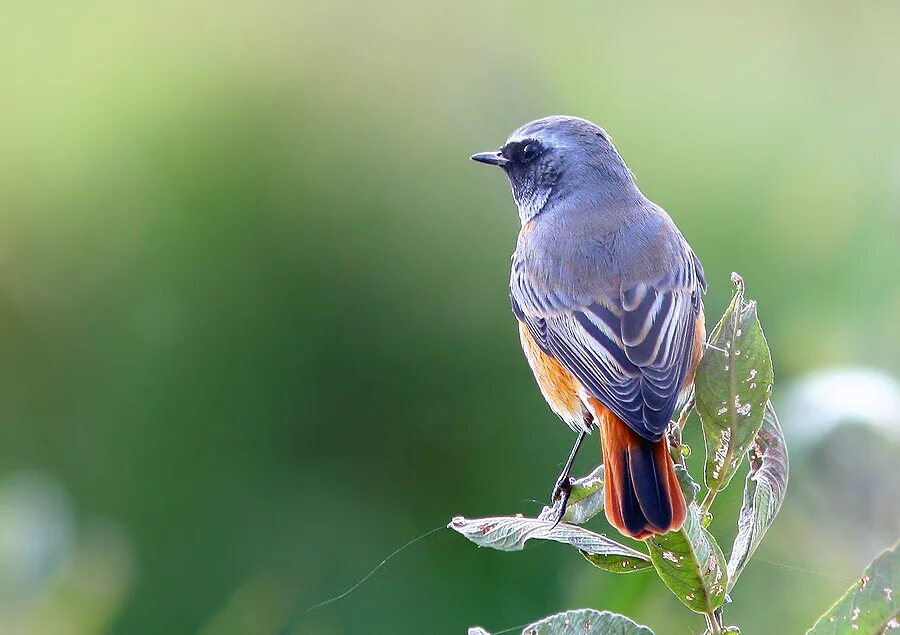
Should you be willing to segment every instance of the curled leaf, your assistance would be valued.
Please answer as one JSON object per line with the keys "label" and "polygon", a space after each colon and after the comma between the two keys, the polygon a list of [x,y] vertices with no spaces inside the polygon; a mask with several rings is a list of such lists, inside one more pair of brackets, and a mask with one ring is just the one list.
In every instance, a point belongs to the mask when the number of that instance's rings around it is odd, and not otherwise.
{"label": "curled leaf", "polygon": [[[604,499],[604,466],[600,465],[588,475],[574,481],[563,519],[566,522],[581,525],[603,511]],[[554,520],[556,516],[556,508],[545,506],[538,518],[542,520]]]}
{"label": "curled leaf", "polygon": [[771,402],[767,402],[762,426],[748,454],[750,469],[746,479],[742,506],[738,520],[738,531],[734,541],[728,565],[729,592],[778,513],[785,496],[789,471],[789,460],[783,433]]}
{"label": "curled leaf", "polygon": [[530,539],[549,540],[576,547],[584,554],[591,556],[590,561],[597,566],[610,571],[629,572],[642,568],[648,568],[649,562],[647,555],[587,529],[565,523],[560,523],[554,527],[552,521],[517,516],[513,517],[493,517],[477,519],[455,518],[447,526],[461,534],[479,547],[487,547],[503,551],[520,551]]}
{"label": "curled leaf", "polygon": [[677,478],[687,503],[695,501],[700,490],[700,486],[696,482],[685,467],[676,463],[674,466]]}
{"label": "curled leaf", "polygon": [[733,299],[713,331],[698,367],[695,380],[696,408],[702,423],[706,448],[705,482],[711,491],[722,490],[728,485],[762,424],[764,408],[772,390],[773,374],[771,355],[757,315],[756,304],[753,300],[745,300],[743,280],[736,273],[731,277],[736,287]]}

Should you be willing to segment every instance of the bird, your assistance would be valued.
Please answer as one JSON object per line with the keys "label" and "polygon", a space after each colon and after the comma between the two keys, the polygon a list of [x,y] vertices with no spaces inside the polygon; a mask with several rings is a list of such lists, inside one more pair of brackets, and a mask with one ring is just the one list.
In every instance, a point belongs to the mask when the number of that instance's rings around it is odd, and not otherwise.
{"label": "bird", "polygon": [[608,522],[624,535],[640,540],[680,529],[688,513],[665,435],[675,410],[690,398],[694,373],[702,353],[705,331],[702,297],[707,287],[701,262],[666,211],[644,196],[606,130],[585,119],[571,116],[551,116],[529,122],[513,132],[499,150],[474,154],[472,160],[501,168],[507,175],[521,225],[511,266],[509,292],[512,311],[517,320],[522,348],[541,392],[550,407],[578,436],[551,494],[557,524],[562,519],[573,482],[569,474],[582,440],[595,428],[599,429],[604,467],[604,507]]}

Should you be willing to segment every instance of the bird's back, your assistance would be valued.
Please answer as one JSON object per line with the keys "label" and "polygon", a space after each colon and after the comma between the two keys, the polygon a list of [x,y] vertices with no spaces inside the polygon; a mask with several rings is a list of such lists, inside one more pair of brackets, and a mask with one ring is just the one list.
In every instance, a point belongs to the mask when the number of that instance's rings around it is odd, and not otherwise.
{"label": "bird's back", "polygon": [[578,208],[548,210],[532,219],[521,231],[513,261],[513,287],[517,266],[525,272],[532,288],[546,298],[558,298],[560,307],[583,307],[600,298],[617,298],[621,292],[642,283],[659,281],[670,275],[675,266],[692,257],[690,248],[667,213],[642,196],[638,199]]}

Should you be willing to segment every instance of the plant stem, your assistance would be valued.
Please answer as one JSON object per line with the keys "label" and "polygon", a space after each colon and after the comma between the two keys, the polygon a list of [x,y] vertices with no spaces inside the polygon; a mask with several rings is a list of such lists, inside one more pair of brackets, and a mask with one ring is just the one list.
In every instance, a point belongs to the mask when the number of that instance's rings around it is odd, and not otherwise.
{"label": "plant stem", "polygon": [[715,611],[711,611],[705,614],[707,625],[706,635],[722,635],[721,627],[719,622],[719,618]]}
{"label": "plant stem", "polygon": [[689,416],[695,405],[695,399],[694,388],[692,385],[690,396],[681,411],[676,424],[679,430],[683,430],[684,427]]}
{"label": "plant stem", "polygon": [[700,507],[700,512],[701,520],[708,513],[719,490],[712,488],[707,491],[707,492],[702,501]]}
{"label": "plant stem", "polygon": [[677,420],[670,422],[668,434],[672,448],[677,449],[677,453],[673,453],[673,460],[682,467],[686,467],[686,461],[685,456],[681,449],[682,447],[682,432],[689,416],[695,405],[693,387],[692,385],[690,396],[681,411]]}

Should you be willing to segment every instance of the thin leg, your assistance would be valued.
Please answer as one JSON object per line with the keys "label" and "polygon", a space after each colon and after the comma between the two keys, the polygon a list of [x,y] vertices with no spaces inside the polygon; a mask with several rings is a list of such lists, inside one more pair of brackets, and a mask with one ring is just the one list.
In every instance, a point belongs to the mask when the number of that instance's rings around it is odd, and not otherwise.
{"label": "thin leg", "polygon": [[587,433],[583,430],[580,430],[577,438],[563,469],[558,478],[551,493],[551,506],[555,506],[558,499],[560,501],[558,511],[555,519],[554,526],[558,525],[565,513],[572,486],[572,480],[570,476],[570,472],[578,451]]}

